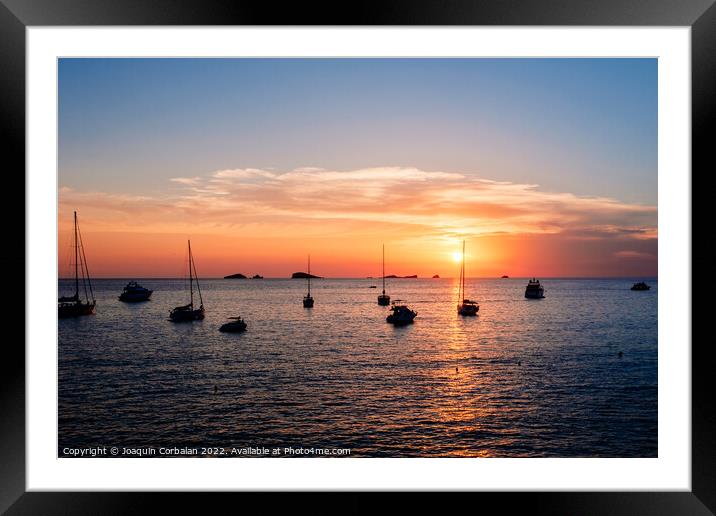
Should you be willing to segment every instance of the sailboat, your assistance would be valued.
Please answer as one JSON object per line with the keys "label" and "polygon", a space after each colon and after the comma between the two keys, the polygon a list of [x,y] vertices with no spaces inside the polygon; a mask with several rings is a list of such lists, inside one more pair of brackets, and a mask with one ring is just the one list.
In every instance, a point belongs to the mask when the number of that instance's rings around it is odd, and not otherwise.
{"label": "sailboat", "polygon": [[310,259],[310,255],[308,255],[308,268],[307,283],[308,287],[307,294],[303,299],[303,308],[312,308],[314,305],[314,300],[311,294],[311,289],[310,291],[311,284]]}
{"label": "sailboat", "polygon": [[[96,301],[94,297],[91,284],[82,240],[78,225],[76,210],[74,213],[74,252],[75,256],[74,263],[74,278],[75,292],[73,296],[63,296],[58,298],[58,317],[63,318],[74,317],[93,314],[95,309]],[[80,301],[80,277],[81,275],[84,294],[84,301]]]}
{"label": "sailboat", "polygon": [[458,297],[457,311],[459,315],[468,316],[476,316],[479,309],[479,304],[476,302],[465,298],[465,243],[463,240],[462,258],[462,262],[460,274],[460,283]]}
{"label": "sailboat", "polygon": [[[190,297],[190,303],[186,305],[175,307],[170,313],[170,320],[174,322],[186,322],[204,319],[205,312],[194,261],[193,258],[190,241],[188,241],[189,261],[189,275]],[[194,293],[193,286],[195,280],[199,297],[200,305],[198,309],[194,309]]]}
{"label": "sailboat", "polygon": [[385,265],[384,254],[384,246],[383,244],[382,261],[382,281],[383,283],[382,294],[378,296],[378,305],[383,306],[388,306],[390,303],[390,296],[386,295],[385,290],[385,270],[384,263]]}

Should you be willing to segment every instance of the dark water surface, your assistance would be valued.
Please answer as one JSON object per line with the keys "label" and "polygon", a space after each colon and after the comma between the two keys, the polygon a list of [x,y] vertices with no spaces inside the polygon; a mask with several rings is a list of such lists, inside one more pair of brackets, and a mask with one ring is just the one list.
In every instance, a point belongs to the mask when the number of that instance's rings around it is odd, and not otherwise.
{"label": "dark water surface", "polygon": [[[202,280],[206,320],[178,325],[167,320],[169,309],[189,300],[182,280],[139,280],[154,291],[151,302],[127,305],[116,299],[127,280],[98,280],[93,283],[97,300],[97,315],[59,322],[59,455],[65,447],[290,447],[351,448],[350,456],[657,457],[657,281],[649,280],[651,292],[630,292],[630,279],[545,279],[546,299],[526,300],[523,296],[526,279],[468,279],[467,295],[482,304],[477,318],[462,318],[455,313],[457,281],[449,279],[406,279],[389,281],[388,295],[406,300],[419,313],[414,325],[398,329],[386,323],[387,308],[376,305],[378,280],[314,280],[315,308],[303,309],[304,280]],[[242,315],[249,325],[245,334],[223,334],[217,330],[228,316]],[[62,279],[59,293],[70,290]]]}

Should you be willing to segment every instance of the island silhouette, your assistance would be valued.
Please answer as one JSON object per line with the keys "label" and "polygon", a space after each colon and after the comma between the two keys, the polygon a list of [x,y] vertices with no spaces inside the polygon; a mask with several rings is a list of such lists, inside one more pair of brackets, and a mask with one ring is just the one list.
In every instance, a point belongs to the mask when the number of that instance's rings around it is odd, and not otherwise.
{"label": "island silhouette", "polygon": [[310,278],[315,279],[319,279],[322,277],[302,272],[294,272],[291,277],[293,279],[303,279]]}

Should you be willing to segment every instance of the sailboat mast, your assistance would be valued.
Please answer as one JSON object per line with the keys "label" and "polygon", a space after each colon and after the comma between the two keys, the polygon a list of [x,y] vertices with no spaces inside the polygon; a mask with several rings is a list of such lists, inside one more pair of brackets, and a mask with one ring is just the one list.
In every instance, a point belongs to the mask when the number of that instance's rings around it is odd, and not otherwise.
{"label": "sailboat mast", "polygon": [[189,272],[190,294],[190,304],[193,309],[193,291],[192,268],[192,257],[190,240],[188,240],[189,263]]}
{"label": "sailboat mast", "polygon": [[77,215],[75,210],[74,215],[74,233],[75,255],[75,297],[79,300],[79,286],[78,267],[79,263],[78,248],[77,225]]}
{"label": "sailboat mast", "polygon": [[385,295],[385,270],[384,249],[384,245],[383,243],[382,250],[382,294]]}
{"label": "sailboat mast", "polygon": [[200,299],[200,305],[203,306],[203,300],[202,296],[198,279],[198,274],[196,268],[195,263],[193,260],[193,256],[192,254],[191,261],[191,265],[193,268],[193,276],[194,280],[197,284],[197,289]]}
{"label": "sailboat mast", "polygon": [[308,295],[310,298],[310,293],[311,277],[310,258],[310,253],[308,256]]}
{"label": "sailboat mast", "polygon": [[89,298],[87,295],[87,286],[89,286],[89,293],[91,297],[93,303],[95,303],[95,300],[91,283],[83,242],[81,232],[79,229],[79,225],[77,223],[77,234],[79,238],[79,245],[81,253],[82,264],[83,278],[83,282],[85,285],[85,295],[89,302]]}
{"label": "sailboat mast", "polygon": [[463,241],[462,260],[462,292],[463,300],[464,302],[465,292],[465,241]]}

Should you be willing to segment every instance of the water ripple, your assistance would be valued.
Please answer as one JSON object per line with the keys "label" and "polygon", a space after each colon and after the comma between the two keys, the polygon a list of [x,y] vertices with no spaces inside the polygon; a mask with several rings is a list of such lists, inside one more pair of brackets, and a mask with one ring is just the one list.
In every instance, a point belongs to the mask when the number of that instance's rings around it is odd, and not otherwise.
{"label": "water ripple", "polygon": [[[386,308],[377,306],[370,280],[316,280],[313,310],[301,307],[304,283],[290,280],[206,281],[201,285],[208,314],[204,321],[184,325],[167,322],[169,308],[186,302],[181,280],[142,280],[155,291],[151,302],[127,306],[115,299],[126,281],[100,280],[95,284],[98,303],[96,316],[59,321],[59,447],[110,446],[287,446],[352,448],[351,456],[598,457],[656,457],[657,449],[657,281],[649,292],[631,292],[627,280],[545,280],[549,298],[537,301],[523,299],[524,280],[469,280],[467,291],[482,302],[477,318],[459,318],[455,312],[456,283],[451,279],[391,281],[389,293],[412,304],[420,312],[414,325],[397,329],[385,323]],[[217,332],[227,317],[241,314],[248,323],[248,332],[238,335]]]}

